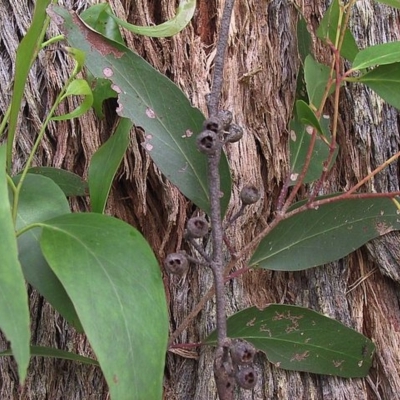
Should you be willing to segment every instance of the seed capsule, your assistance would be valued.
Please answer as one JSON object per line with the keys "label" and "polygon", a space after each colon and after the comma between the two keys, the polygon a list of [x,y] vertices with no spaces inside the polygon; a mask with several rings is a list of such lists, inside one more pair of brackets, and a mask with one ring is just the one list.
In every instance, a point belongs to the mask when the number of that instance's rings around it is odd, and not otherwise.
{"label": "seed capsule", "polygon": [[209,225],[207,221],[204,217],[198,217],[193,217],[188,220],[187,225],[186,227],[188,236],[194,238],[202,238],[208,233]]}
{"label": "seed capsule", "polygon": [[256,373],[253,367],[249,366],[248,366],[241,368],[236,374],[236,381],[240,387],[244,389],[248,389],[249,390],[254,388],[257,383],[258,378]]}
{"label": "seed capsule", "polygon": [[251,185],[249,186],[244,186],[240,193],[240,198],[243,204],[248,205],[256,203],[260,198],[261,194],[260,192],[255,186]]}
{"label": "seed capsule", "polygon": [[253,345],[245,341],[241,340],[235,340],[233,344],[230,349],[230,352],[232,360],[235,365],[247,365],[252,364],[256,351]]}
{"label": "seed capsule", "polygon": [[189,265],[188,259],[187,258],[184,254],[180,253],[171,253],[169,254],[168,254],[164,261],[164,266],[168,272],[174,274],[181,275],[188,269]]}
{"label": "seed capsule", "polygon": [[229,131],[226,137],[225,136],[225,141],[228,142],[233,143],[239,141],[243,136],[243,130],[241,126],[234,124],[232,124],[229,129]]}
{"label": "seed capsule", "polygon": [[196,139],[196,144],[199,151],[205,154],[210,155],[214,155],[219,148],[221,144],[218,136],[214,131],[210,130],[205,130],[198,135]]}

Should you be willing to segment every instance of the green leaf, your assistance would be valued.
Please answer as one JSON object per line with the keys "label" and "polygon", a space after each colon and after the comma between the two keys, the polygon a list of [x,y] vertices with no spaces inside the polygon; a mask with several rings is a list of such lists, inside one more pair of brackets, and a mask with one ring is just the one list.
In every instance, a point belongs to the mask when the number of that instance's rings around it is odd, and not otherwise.
{"label": "green leaf", "polygon": [[[41,232],[41,228],[32,228],[22,234],[18,238],[19,259],[21,264],[25,279],[71,324],[79,331],[83,331],[74,307],[64,288],[54,273],[49,267],[42,254],[39,243],[39,239]],[[70,213],[69,203],[59,186],[50,179],[41,175],[27,174],[22,187],[19,198],[16,228],[20,230],[34,223],[41,222],[54,217]],[[16,185],[21,177],[17,176],[13,179]]]}
{"label": "green leaf", "polygon": [[[31,356],[35,356],[42,357],[63,359],[82,363],[92,365],[99,366],[99,363],[94,359],[59,349],[41,346],[31,346],[30,349]],[[8,356],[12,355],[11,350],[7,350],[0,352],[0,356]]]}
{"label": "green leaf", "polygon": [[388,103],[396,108],[400,109],[400,63],[395,63],[393,64],[385,65],[376,67],[371,71],[361,76],[357,80],[362,83],[363,83],[373,90]]}
{"label": "green leaf", "polygon": [[298,22],[297,27],[297,37],[298,49],[301,61],[304,63],[307,56],[311,53],[312,53],[312,38],[307,28],[307,23],[303,17],[301,16]]}
{"label": "green leaf", "polygon": [[[337,321],[305,308],[278,304],[271,304],[262,310],[252,307],[239,312],[229,318],[227,322],[228,334],[229,338],[242,338],[253,344],[256,348],[265,353],[270,362],[283,369],[344,377],[363,377],[367,375],[372,363],[372,358],[375,348],[374,344],[370,340],[354,330],[347,327]],[[215,331],[207,338],[206,343],[214,344],[217,340]]]}
{"label": "green leaf", "polygon": [[103,105],[104,101],[111,98],[118,98],[117,94],[112,88],[112,83],[110,80],[102,78],[95,78],[89,73],[87,74],[92,76],[88,81],[91,86],[92,90],[93,98],[93,102],[92,106],[95,112],[97,117],[100,119],[104,118]]}
{"label": "green leaf", "polygon": [[130,119],[121,118],[115,131],[114,135],[109,138],[106,143],[101,146],[96,152],[91,159],[88,173],[89,177],[89,181],[91,208],[93,212],[103,213],[112,184],[115,175],[119,167],[128,146],[130,137],[130,131],[133,125]]}
{"label": "green leaf", "polygon": [[[319,63],[310,55],[308,55],[305,60],[304,73],[304,79],[305,77],[307,91],[310,102],[310,105],[314,106],[315,109],[318,109],[323,99],[324,94],[329,81],[330,75],[330,68],[324,65]],[[330,94],[334,92],[335,85],[331,85],[329,92]]]}
{"label": "green leaf", "polygon": [[375,0],[379,3],[388,5],[395,8],[400,9],[400,0]]}
{"label": "green leaf", "polygon": [[296,85],[296,99],[300,99],[305,101],[305,103],[309,101],[307,93],[304,75],[304,63],[306,58],[312,51],[312,39],[310,33],[308,32],[307,25],[303,17],[301,17],[298,23],[297,27],[298,49],[301,61],[301,65],[298,73]]}
{"label": "green leaf", "polygon": [[[292,271],[301,270],[324,264],[342,258],[372,239],[391,231],[400,229],[400,222],[396,206],[391,199],[383,198],[358,199],[355,197],[347,200],[341,200],[323,205],[315,209],[309,209],[280,222],[260,243],[249,263],[249,267],[258,267],[273,270]],[[295,204],[294,208],[300,206]]]}
{"label": "green leaf", "polygon": [[84,196],[88,194],[88,187],[86,182],[79,176],[69,171],[58,168],[50,167],[33,167],[28,170],[28,174],[35,174],[44,176],[51,179],[59,186],[66,196]]}
{"label": "green leaf", "polygon": [[162,386],[168,334],[168,315],[164,290],[160,269],[150,247],[137,230],[120,220],[100,214],[91,213],[71,214],[44,222],[41,244],[45,258],[66,289],[74,304],[85,332],[96,355],[108,384],[112,399],[160,399],[162,395]]}
{"label": "green leaf", "polygon": [[81,72],[84,66],[85,62],[85,53],[78,49],[70,47],[64,47],[67,52],[69,56],[70,56],[76,61],[73,74],[74,74],[74,77],[77,73]]}
{"label": "green leaf", "polygon": [[112,16],[118,24],[130,31],[137,34],[152,37],[168,37],[173,36],[180,32],[188,25],[192,18],[194,14],[196,7],[196,0],[180,0],[180,2],[176,12],[176,16],[172,19],[168,21],[158,25],[154,26],[143,27],[130,24],[123,20],[118,18],[112,14]]}
{"label": "green leaf", "polygon": [[[333,0],[331,4],[325,13],[323,18],[317,31],[317,37],[318,37],[328,43],[335,44],[337,41],[338,30],[343,30],[342,26],[339,27],[339,20],[344,21],[346,13],[342,10],[338,0]],[[352,62],[356,56],[359,50],[353,35],[350,30],[346,28],[342,45],[340,51],[341,56]]]}
{"label": "green leaf", "polygon": [[320,134],[323,134],[322,129],[320,123],[312,109],[302,100],[298,100],[297,102],[296,100],[296,114],[298,119],[305,125],[311,126],[312,127],[316,129]]}
{"label": "green leaf", "polygon": [[12,217],[11,208],[9,200],[6,173],[6,148],[4,144],[0,148],[0,253],[1,257],[0,268],[0,327],[9,342],[10,340],[13,355],[18,365],[18,373],[21,385],[25,381],[30,356],[29,352],[30,332],[30,323],[27,291],[25,286],[25,282],[18,258],[17,244]]}
{"label": "green leaf", "polygon": [[61,97],[61,101],[69,96],[83,96],[83,99],[81,103],[76,109],[69,113],[59,116],[53,116],[51,119],[55,121],[61,121],[79,117],[80,116],[90,109],[93,103],[93,95],[90,87],[86,80],[82,79],[74,79],[68,86],[65,94]]}
{"label": "green leaf", "polygon": [[396,41],[398,42],[393,42],[371,46],[365,49],[360,51],[355,58],[352,66],[352,70],[361,70],[372,66],[379,65],[384,65],[396,63],[400,62],[400,41]]}
{"label": "green leaf", "polygon": [[[291,186],[297,183],[299,175],[302,171],[305,163],[311,140],[311,135],[309,132],[309,128],[303,125],[297,117],[290,122],[290,144]],[[323,171],[323,165],[328,159],[330,150],[328,144],[318,135],[316,138],[311,160],[304,179],[302,183],[309,183],[319,179]],[[331,135],[329,129],[330,120],[328,116],[323,116],[319,122],[320,127],[324,137],[325,137],[330,144],[331,141]],[[331,168],[337,156],[338,149],[335,149],[335,154],[329,168]]]}
{"label": "green leaf", "polygon": [[36,0],[35,7],[31,25],[26,34],[19,44],[16,55],[15,66],[15,76],[12,93],[12,98],[8,129],[7,153],[10,157],[7,161],[7,170],[10,171],[11,167],[11,157],[15,132],[17,125],[17,121],[25,86],[30,68],[36,57],[41,45],[43,38],[41,34],[47,17],[46,10],[52,0]]}
{"label": "green leaf", "polygon": [[100,33],[104,36],[119,43],[124,44],[124,41],[119,29],[119,27],[117,23],[114,19],[112,15],[112,10],[109,3],[99,3],[91,6],[85,10],[80,14],[81,19],[88,25],[95,30]]}
{"label": "green leaf", "polygon": [[[204,117],[198,109],[193,108],[188,100],[179,88],[140,57],[125,47],[109,40],[88,30],[75,15],[58,6],[53,6],[48,10],[56,21],[63,19],[63,24],[59,27],[67,34],[69,43],[87,52],[87,66],[94,76],[112,79],[114,89],[119,93],[119,105],[117,112],[122,116],[130,119],[145,130],[145,149],[164,175],[188,198],[205,211],[209,212],[209,200],[206,157],[197,150],[194,137],[201,131]],[[222,213],[226,211],[229,202],[231,190],[231,177],[226,155],[222,155],[220,168],[222,197],[221,202]]]}
{"label": "green leaf", "polygon": [[[92,6],[82,12],[80,16],[84,22],[92,28],[106,37],[119,43],[124,44],[124,42],[117,23],[110,14],[112,14],[111,6],[107,3],[101,3]],[[92,89],[93,98],[93,102],[92,106],[98,118],[104,118],[103,107],[103,102],[108,99],[117,97],[117,93],[112,88],[112,83],[110,80],[102,78],[94,78],[89,71],[87,74],[87,79]]]}

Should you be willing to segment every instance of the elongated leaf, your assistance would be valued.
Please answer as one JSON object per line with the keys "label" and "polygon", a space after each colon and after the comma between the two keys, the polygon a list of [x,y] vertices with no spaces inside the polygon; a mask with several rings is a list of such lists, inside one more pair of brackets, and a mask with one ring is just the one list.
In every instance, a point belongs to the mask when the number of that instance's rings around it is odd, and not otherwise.
{"label": "elongated leaf", "polygon": [[309,106],[303,100],[299,100],[297,101],[296,102],[296,114],[299,120],[305,125],[306,125],[310,126],[314,128],[321,134],[323,134],[321,126],[319,121],[315,114]]}
{"label": "elongated leaf", "polygon": [[[95,77],[109,78],[113,83],[113,89],[119,93],[119,105],[117,112],[122,116],[130,119],[146,131],[145,149],[165,176],[199,207],[209,213],[209,199],[207,179],[207,158],[196,149],[195,137],[201,130],[204,117],[198,109],[193,108],[179,88],[137,55],[125,47],[101,36],[88,29],[77,16],[58,6],[52,6],[49,11],[57,23],[63,22],[60,26],[67,36],[69,43],[87,52],[87,66]],[[222,188],[221,209],[225,212],[230,199],[231,187],[231,180],[229,168],[225,155],[223,155],[220,169]]]}
{"label": "elongated leaf", "polygon": [[188,25],[194,14],[196,7],[196,0],[180,0],[180,2],[176,12],[176,16],[172,19],[159,25],[146,27],[133,25],[126,22],[114,16],[113,17],[117,23],[128,30],[137,34],[152,37],[168,37],[173,36],[178,33],[182,30]]}
{"label": "elongated leaf", "polygon": [[[333,0],[331,4],[325,13],[323,18],[317,31],[317,36],[321,39],[330,44],[335,44],[339,38],[338,35],[338,27],[342,33],[344,28],[343,26],[339,26],[339,20],[343,21],[346,14],[341,8],[338,0]],[[359,50],[353,35],[349,29],[345,28],[345,32],[342,45],[340,49],[340,54],[345,58],[352,62],[356,56]]]}
{"label": "elongated leaf", "polygon": [[112,83],[110,80],[102,78],[95,78],[89,73],[87,74],[92,76],[90,78],[88,81],[92,88],[93,102],[92,106],[95,112],[97,117],[100,119],[104,118],[103,104],[105,100],[112,98],[117,98],[117,94],[112,88]]}
{"label": "elongated leaf", "polygon": [[283,221],[262,240],[252,257],[249,266],[275,270],[292,271],[306,269],[336,260],[347,255],[372,239],[391,231],[400,229],[400,222],[396,207],[392,200],[384,198],[364,199],[353,198],[323,205],[316,209],[311,209],[293,216]]}
{"label": "elongated leaf", "polygon": [[[107,3],[99,3],[101,4],[96,4],[83,11],[80,16],[86,24],[106,37],[119,43],[124,44],[124,41],[120,32],[118,25],[111,15],[112,11],[110,5]],[[93,104],[92,106],[95,111],[98,118],[104,118],[103,107],[103,102],[108,99],[117,97],[117,93],[112,88],[112,83],[110,80],[102,78],[94,78],[92,74],[88,71],[87,79],[92,89],[93,99]]]}
{"label": "elongated leaf", "polygon": [[90,109],[93,103],[93,95],[91,89],[88,84],[86,80],[82,79],[74,79],[69,85],[64,96],[61,98],[64,99],[69,96],[83,96],[83,100],[79,106],[69,113],[58,116],[51,117],[53,121],[61,121],[79,117],[80,116]]}
{"label": "elongated leaf", "polygon": [[388,103],[397,108],[400,109],[400,63],[395,63],[393,64],[378,66],[371,71],[359,77],[358,81],[363,83],[373,90]]}
{"label": "elongated leaf", "polygon": [[11,343],[12,353],[18,365],[18,373],[21,384],[24,382],[29,362],[30,323],[27,290],[26,292],[25,282],[18,258],[17,242],[16,240],[10,204],[5,169],[6,171],[6,148],[3,144],[0,148],[0,253],[1,257],[0,268],[0,328]]}
{"label": "elongated leaf", "polygon": [[88,194],[88,187],[86,182],[79,176],[69,171],[57,168],[51,167],[34,167],[29,169],[29,174],[36,174],[44,176],[51,179],[59,186],[66,196],[84,196]]}
{"label": "elongated leaf", "polygon": [[106,37],[119,43],[124,44],[124,42],[117,23],[114,18],[111,7],[108,3],[99,3],[91,6],[82,12],[80,16],[84,22],[92,28]]}
{"label": "elongated leaf", "polygon": [[312,38],[307,28],[307,23],[303,17],[301,16],[298,22],[297,29],[298,50],[299,52],[300,58],[303,63],[308,55],[313,52],[312,51]]}
{"label": "elongated leaf", "polygon": [[[31,356],[37,356],[42,357],[63,359],[82,363],[92,365],[99,366],[99,363],[94,359],[59,349],[41,346],[31,346],[30,349]],[[8,356],[12,355],[11,350],[7,350],[0,352],[0,356]]]}
{"label": "elongated leaf", "polygon": [[[64,288],[54,273],[49,267],[41,252],[40,246],[38,241],[41,233],[41,228],[33,228],[19,236],[18,241],[19,258],[25,278],[61,315],[79,331],[82,332],[83,330],[73,305]],[[70,213],[69,204],[64,194],[57,184],[50,179],[41,175],[27,174],[22,187],[19,198],[16,228],[19,230],[29,225],[37,222],[41,222],[54,217]],[[14,178],[15,183],[19,182],[20,175]]]}
{"label": "elongated leaf", "polygon": [[12,100],[9,120],[8,131],[7,153],[9,156],[9,160],[7,160],[7,170],[10,171],[11,167],[11,157],[13,145],[13,140],[17,124],[18,115],[20,110],[23,94],[29,71],[42,42],[41,33],[47,17],[46,13],[46,9],[52,0],[37,0],[35,3],[35,7],[31,25],[28,30],[27,33],[21,41],[18,47],[15,62],[15,76],[12,94]]}
{"label": "elongated leaf", "polygon": [[352,67],[353,70],[361,70],[372,66],[379,65],[384,65],[396,63],[400,62],[400,41],[388,43],[375,45],[360,51],[355,58]]}
{"label": "elongated leaf", "polygon": [[298,73],[296,85],[296,100],[304,100],[307,104],[309,100],[308,99],[305,80],[304,75],[304,63],[307,56],[311,53],[312,49],[312,39],[310,33],[308,32],[307,25],[303,17],[302,16],[298,22],[297,28],[298,48],[299,54],[301,61],[301,65]]}
{"label": "elongated leaf", "polygon": [[[330,75],[330,68],[326,66],[315,61],[313,57],[310,55],[306,57],[304,69],[304,79],[305,77],[307,91],[310,102],[310,105],[313,105],[317,110],[321,103],[324,94],[327,87]],[[329,89],[329,93],[332,93],[336,85],[332,85]]]}
{"label": "elongated leaf", "polygon": [[93,212],[103,213],[114,177],[129,144],[130,132],[133,125],[130,119],[122,118],[119,122],[114,134],[109,138],[107,142],[100,147],[92,157],[89,168],[89,181],[91,208]]}
{"label": "elongated leaf", "polygon": [[[367,375],[372,363],[372,358],[375,346],[368,338],[336,321],[306,308],[277,304],[272,304],[261,310],[255,307],[246,309],[230,317],[227,322],[228,328],[228,336],[232,338],[243,338],[265,353],[270,362],[283,369],[347,377],[363,377]],[[206,343],[216,343],[216,333],[214,332],[207,338]]]}
{"label": "elongated leaf", "polygon": [[379,3],[385,4],[395,8],[400,9],[400,0],[375,0]]}
{"label": "elongated leaf", "polygon": [[83,214],[72,214],[52,219],[43,224],[41,244],[45,258],[66,289],[74,304],[85,332],[98,359],[110,390],[111,399],[160,399],[162,394],[162,384],[168,333],[168,316],[164,290],[159,267],[150,247],[137,230],[122,221],[100,214],[87,213]]}
{"label": "elongated leaf", "polygon": [[[293,185],[297,183],[299,175],[302,171],[305,163],[311,140],[310,128],[299,122],[296,115],[296,118],[290,122],[290,152],[291,178],[290,185]],[[327,161],[329,154],[329,145],[318,135],[316,139],[311,161],[307,170],[303,183],[308,183],[317,180],[322,174],[324,162]],[[323,116],[319,122],[319,125],[329,144],[331,141],[331,135],[329,129],[330,120],[328,116]],[[337,148],[329,168],[331,168],[337,156],[338,150]]]}

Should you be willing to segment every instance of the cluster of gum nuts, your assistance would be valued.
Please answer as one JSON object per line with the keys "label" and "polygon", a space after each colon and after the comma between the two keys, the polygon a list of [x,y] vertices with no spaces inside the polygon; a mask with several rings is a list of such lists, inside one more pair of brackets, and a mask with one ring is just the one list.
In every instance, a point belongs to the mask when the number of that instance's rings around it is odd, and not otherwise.
{"label": "cluster of gum nuts", "polygon": [[[227,110],[223,110],[218,113],[217,117],[207,118],[203,124],[203,130],[196,138],[196,144],[199,151],[210,157],[214,156],[225,143],[233,143],[239,141],[243,136],[243,129],[238,125],[232,123],[232,113]],[[229,347],[230,361],[229,363],[232,367],[230,374],[234,377],[238,385],[245,389],[253,389],[257,382],[257,375],[253,367],[253,361],[255,353],[255,348],[249,343],[240,339],[229,339],[230,343]],[[189,269],[189,261],[194,261],[184,252],[175,252],[167,255],[163,263],[166,270],[172,274],[182,275]],[[186,226],[185,238],[190,241],[203,238],[209,233],[209,224],[205,217],[201,216],[196,216],[189,219]],[[242,205],[242,209],[246,206],[257,202],[260,198],[260,191],[254,186],[244,186],[240,193],[240,198]]]}

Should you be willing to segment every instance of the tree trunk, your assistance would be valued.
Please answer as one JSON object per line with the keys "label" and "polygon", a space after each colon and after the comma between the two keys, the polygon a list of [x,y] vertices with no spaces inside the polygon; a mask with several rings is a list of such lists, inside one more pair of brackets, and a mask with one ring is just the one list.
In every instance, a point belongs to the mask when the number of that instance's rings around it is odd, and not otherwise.
{"label": "tree trunk", "polygon": [[[378,347],[373,366],[367,379],[347,379],[284,371],[270,364],[262,353],[257,356],[258,384],[253,392],[238,392],[236,399],[299,399],[310,400],[397,399],[400,392],[400,314],[399,307],[400,261],[397,232],[371,243],[342,260],[303,272],[252,271],[227,285],[229,315],[252,304],[259,307],[281,302],[305,306],[334,318],[370,337]],[[245,127],[245,140],[227,148],[234,186],[229,215],[239,209],[238,193],[243,185],[252,183],[263,188],[262,201],[251,207],[236,227],[229,229],[228,235],[235,249],[240,249],[273,215],[278,195],[288,169],[288,122],[291,117],[298,65],[296,30],[298,15],[294,6],[283,0],[247,0],[237,1],[231,26],[225,73],[222,107],[233,111],[235,122]],[[184,247],[183,236],[184,222],[195,208],[161,174],[141,148],[142,132],[136,129],[132,134],[129,149],[112,190],[106,212],[127,221],[139,229],[151,244],[160,261],[168,253]],[[344,88],[342,95],[338,161],[332,172],[326,192],[343,190],[354,184],[398,150],[400,137],[397,111],[389,107],[363,86],[354,85]],[[204,96],[210,91],[210,71],[212,67],[218,23],[222,13],[223,1],[199,0],[194,20],[183,32],[173,38],[156,40],[125,33],[126,43],[180,86],[194,105],[206,112]],[[27,380],[22,388],[18,386],[15,363],[9,358],[0,358],[0,399],[108,399],[107,386],[98,368],[66,361],[33,357]],[[91,112],[78,120],[52,123],[34,163],[68,169],[86,177],[89,160],[97,147],[107,139],[115,119],[110,111],[108,118],[100,122]],[[15,172],[23,166],[41,122],[72,67],[62,50],[56,45],[42,52],[31,73],[19,128]],[[217,399],[212,370],[213,349],[203,348],[197,352],[168,352],[163,397],[169,400]],[[28,28],[33,5],[30,0],[0,0],[1,27],[0,38],[1,76],[0,113],[4,114],[9,103],[14,59],[18,41]],[[33,344],[57,347],[87,355],[92,355],[86,336],[77,334],[36,292],[30,290]],[[356,4],[351,27],[360,47],[382,42],[400,40],[400,12],[365,0]],[[212,275],[205,269],[197,269],[181,279],[165,275],[164,279],[170,311],[171,334],[212,285]],[[118,16],[138,25],[159,23],[173,16],[177,2],[170,0],[139,2],[124,0],[109,0]],[[179,338],[178,342],[199,342],[214,327],[215,305],[211,300]],[[399,190],[398,166],[392,165],[376,177],[367,189],[379,191]],[[299,3],[310,25],[316,28],[327,6],[323,1]],[[64,4],[80,12],[96,0],[77,1],[65,0]],[[331,53],[319,43],[315,42],[316,58],[328,62]],[[87,202],[80,200],[72,203],[74,210],[88,210]],[[7,341],[1,340],[0,349],[7,348]],[[50,34],[58,33],[53,26]],[[246,265],[238,262],[237,269]]]}

